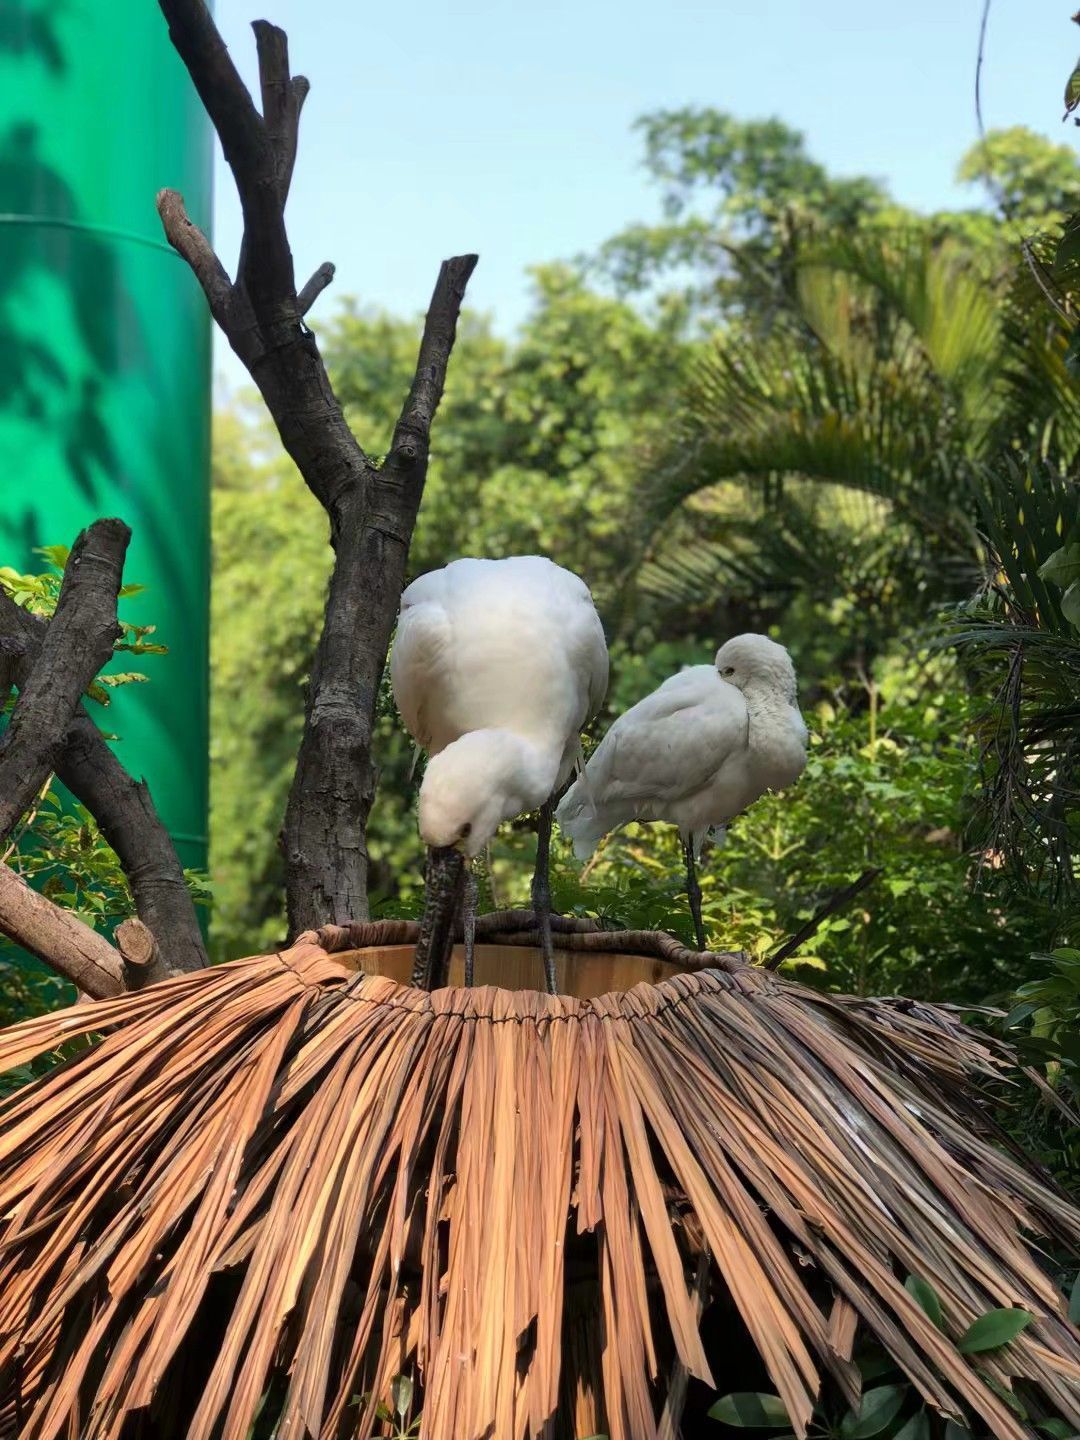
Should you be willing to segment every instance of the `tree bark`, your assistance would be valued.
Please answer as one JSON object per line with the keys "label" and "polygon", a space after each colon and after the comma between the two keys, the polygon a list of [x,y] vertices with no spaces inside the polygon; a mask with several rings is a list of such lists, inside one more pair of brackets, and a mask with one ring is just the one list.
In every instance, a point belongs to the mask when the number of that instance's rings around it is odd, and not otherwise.
{"label": "tree bark", "polygon": [[218,324],[261,392],[289,455],[328,514],[335,560],[322,632],[308,689],[304,732],[282,833],[290,933],[367,916],[366,826],[375,790],[372,739],[379,686],[405,575],[408,551],[427,472],[431,423],[440,400],[463,297],[477,257],[459,256],[443,263],[426,319],[413,384],[398,422],[389,454],[381,466],[368,457],[348,428],[316,343],[302,317],[334,274],[328,261],[297,291],[283,214],[297,149],[298,122],[309,82],[290,74],[286,34],[264,21],[255,21],[263,114],[255,107],[202,0],[158,0],[172,39],[215,126],[237,186],[245,220],[236,284],[174,191],[161,191],[157,205],[167,238],[195,273]]}
{"label": "tree bark", "polygon": [[70,553],[56,608],[41,645],[37,661],[20,686],[19,697],[0,743],[0,843],[6,840],[58,764],[69,725],[83,693],[110,658],[120,632],[116,608],[130,529],[120,520],[99,520],[78,536]]}
{"label": "tree bark", "polygon": [[69,980],[83,993],[99,999],[119,994],[124,988],[122,957],[111,944],[71,913],[57,906],[34,890],[8,866],[0,864],[0,929],[26,951],[34,955]]}

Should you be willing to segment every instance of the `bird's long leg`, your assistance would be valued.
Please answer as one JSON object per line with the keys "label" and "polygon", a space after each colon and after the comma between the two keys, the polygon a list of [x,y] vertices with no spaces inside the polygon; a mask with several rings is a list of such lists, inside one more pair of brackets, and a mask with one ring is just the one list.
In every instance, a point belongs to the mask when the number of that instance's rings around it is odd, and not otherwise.
{"label": "bird's long leg", "polygon": [[478,888],[476,878],[470,865],[465,867],[462,911],[463,915],[464,967],[464,983],[466,987],[472,987],[474,983],[474,964],[476,924],[478,904]]}
{"label": "bird's long leg", "polygon": [[691,834],[684,842],[684,848],[687,876],[687,893],[694,926],[696,943],[699,951],[705,952],[706,944],[701,911],[702,894],[697,877],[694,847],[694,838]]}
{"label": "bird's long leg", "polygon": [[461,853],[451,846],[429,850],[425,872],[425,903],[415,955],[411,984],[430,990],[440,977],[452,946],[456,904],[464,861]]}
{"label": "bird's long leg", "polygon": [[547,991],[551,994],[557,994],[557,989],[551,921],[550,870],[550,845],[555,801],[553,796],[540,808],[537,836],[537,854],[532,886],[532,903],[539,927]]}

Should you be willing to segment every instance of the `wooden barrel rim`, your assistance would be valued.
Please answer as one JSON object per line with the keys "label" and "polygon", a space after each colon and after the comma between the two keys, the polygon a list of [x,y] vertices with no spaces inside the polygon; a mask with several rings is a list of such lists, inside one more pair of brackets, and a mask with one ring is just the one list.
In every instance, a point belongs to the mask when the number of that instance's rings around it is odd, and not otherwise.
{"label": "wooden barrel rim", "polygon": [[[675,937],[663,931],[625,931],[604,929],[594,920],[585,917],[552,915],[552,927],[556,948],[561,951],[614,953],[652,958],[686,971],[714,970],[737,971],[751,965],[750,957],[744,951],[716,952],[690,950]],[[419,935],[419,923],[407,920],[383,920],[324,926],[298,938],[316,945],[329,954],[410,944],[415,945]],[[538,950],[540,939],[532,910],[501,910],[477,916],[476,944],[518,946]],[[461,942],[460,930],[454,940]]]}

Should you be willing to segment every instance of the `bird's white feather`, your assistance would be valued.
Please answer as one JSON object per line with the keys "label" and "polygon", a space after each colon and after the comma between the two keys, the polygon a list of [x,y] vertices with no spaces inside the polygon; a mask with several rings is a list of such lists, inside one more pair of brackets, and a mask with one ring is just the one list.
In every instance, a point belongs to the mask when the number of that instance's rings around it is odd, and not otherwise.
{"label": "bird's white feather", "polygon": [[616,720],[589,760],[585,774],[570,788],[556,813],[560,826],[573,840],[576,853],[584,859],[606,833],[634,819],[675,823],[684,837],[699,843],[706,832],[725,823],[769,789],[779,789],[795,780],[805,764],[805,729],[794,701],[794,680],[785,652],[764,637],[746,636],[738,640],[764,642],[741,665],[737,685],[721,677],[715,664],[690,667],[673,676]]}
{"label": "bird's white feather", "polygon": [[541,556],[497,560],[463,559],[416,579],[404,592],[390,666],[392,685],[400,713],[413,738],[436,758],[468,736],[476,737],[459,754],[430,764],[421,793],[421,825],[427,812],[432,834],[441,833],[471,802],[482,812],[465,848],[474,853],[486,842],[495,810],[503,819],[539,805],[569,776],[578,749],[580,729],[598,709],[607,690],[608,658],[602,627],[587,586],[577,576]]}

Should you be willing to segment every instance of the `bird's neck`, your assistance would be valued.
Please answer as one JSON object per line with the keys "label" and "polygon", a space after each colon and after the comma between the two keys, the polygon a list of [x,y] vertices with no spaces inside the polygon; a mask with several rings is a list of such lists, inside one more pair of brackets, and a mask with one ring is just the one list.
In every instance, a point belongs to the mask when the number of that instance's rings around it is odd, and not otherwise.
{"label": "bird's neck", "polygon": [[491,734],[498,738],[492,749],[503,788],[516,806],[513,813],[518,814],[538,808],[550,798],[555,787],[561,758],[561,751],[556,747],[546,746],[511,731],[496,731]]}
{"label": "bird's neck", "polygon": [[794,699],[773,685],[758,685],[751,682],[745,686],[743,691],[747,707],[751,720],[762,719],[766,720],[776,717],[787,718],[791,710],[795,708]]}

